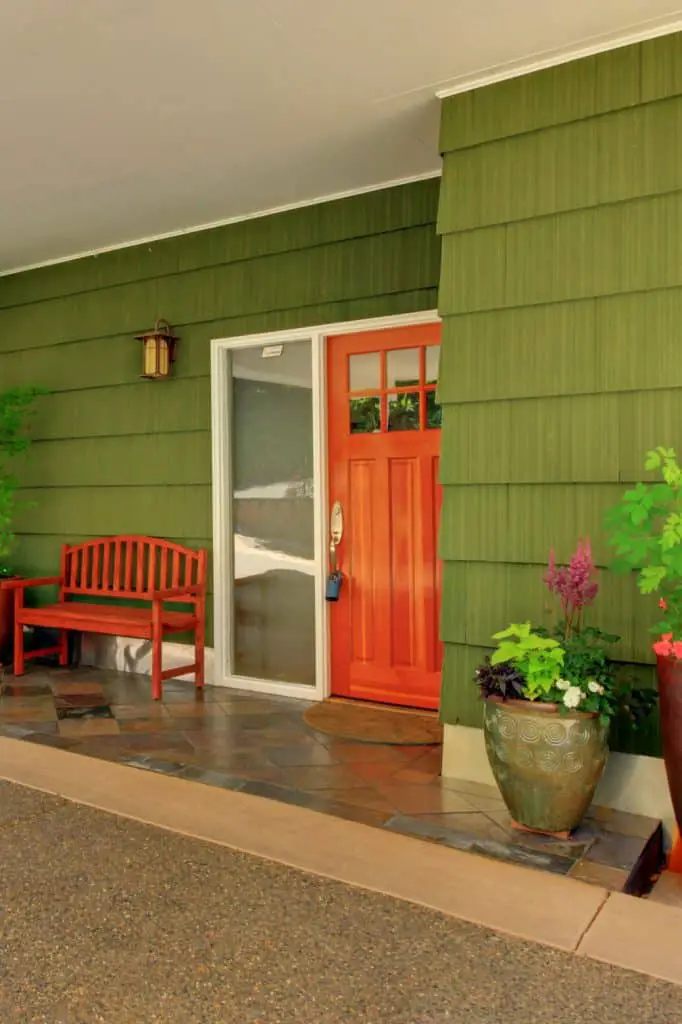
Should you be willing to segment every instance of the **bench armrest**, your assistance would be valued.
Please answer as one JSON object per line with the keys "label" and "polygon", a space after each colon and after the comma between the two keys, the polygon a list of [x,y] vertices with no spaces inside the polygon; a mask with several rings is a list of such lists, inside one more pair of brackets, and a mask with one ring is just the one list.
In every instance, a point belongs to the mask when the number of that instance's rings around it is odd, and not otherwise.
{"label": "bench armrest", "polygon": [[9,589],[13,590],[24,589],[31,587],[47,585],[61,585],[63,581],[60,577],[42,577],[44,578],[22,579],[11,579],[0,583],[3,589]]}
{"label": "bench armrest", "polygon": [[161,601],[174,598],[189,597],[187,598],[200,597],[205,593],[205,586],[200,584],[174,587],[153,591],[152,596],[152,601]]}

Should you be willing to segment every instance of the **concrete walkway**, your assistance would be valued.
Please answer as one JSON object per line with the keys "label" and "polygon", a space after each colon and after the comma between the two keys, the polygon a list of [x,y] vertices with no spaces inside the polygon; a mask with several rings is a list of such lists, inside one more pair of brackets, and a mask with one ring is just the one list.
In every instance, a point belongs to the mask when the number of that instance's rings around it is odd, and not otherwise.
{"label": "concrete walkway", "polygon": [[[682,988],[582,956],[519,939],[395,897],[306,872],[211,842],[178,834],[73,802],[120,802],[119,812],[156,819],[175,813],[180,831],[201,834],[200,817],[244,848],[247,822],[272,850],[283,839],[281,860],[293,861],[295,840],[316,867],[334,849],[337,875],[356,875],[358,866],[375,861],[377,837],[392,845],[381,853],[387,890],[412,885],[410,871],[433,884],[436,865],[423,856],[443,853],[459,880],[442,875],[434,881],[448,903],[461,891],[476,889],[481,918],[501,900],[492,880],[500,875],[510,893],[504,912],[513,923],[513,901],[520,932],[544,927],[544,940],[552,941],[537,905],[557,919],[554,944],[577,949],[585,938],[572,936],[576,906],[589,913],[585,898],[599,889],[458,853],[268,801],[141,772],[3,739],[0,743],[0,777],[22,776],[33,785],[70,795],[70,800],[6,782],[0,785],[0,1020],[54,1024],[233,1024],[370,1024],[429,1024],[448,1020],[479,1024],[639,1024],[675,1024],[682,1019]],[[603,896],[607,906],[614,900],[665,915],[671,928],[682,922],[681,912],[630,898]],[[639,933],[638,946],[656,946],[657,935]],[[600,902],[592,916],[612,927]],[[324,835],[331,825],[352,833]],[[353,837],[357,864],[344,841]],[[478,884],[470,872],[482,866]]]}

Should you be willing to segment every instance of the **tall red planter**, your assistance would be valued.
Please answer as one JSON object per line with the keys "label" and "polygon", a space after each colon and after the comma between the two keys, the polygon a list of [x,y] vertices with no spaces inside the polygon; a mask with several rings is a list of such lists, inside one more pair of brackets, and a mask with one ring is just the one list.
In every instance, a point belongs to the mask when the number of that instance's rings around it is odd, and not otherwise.
{"label": "tall red planter", "polygon": [[682,661],[671,657],[657,656],[657,667],[661,730],[664,760],[671,798],[678,828],[682,835]]}

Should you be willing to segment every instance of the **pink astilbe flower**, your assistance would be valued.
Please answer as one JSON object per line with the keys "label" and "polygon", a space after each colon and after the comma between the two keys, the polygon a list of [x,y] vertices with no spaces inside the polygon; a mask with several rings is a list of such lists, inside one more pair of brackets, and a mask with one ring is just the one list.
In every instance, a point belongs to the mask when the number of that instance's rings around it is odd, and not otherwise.
{"label": "pink astilbe flower", "polygon": [[593,578],[596,572],[592,557],[590,542],[588,540],[580,540],[568,566],[557,567],[554,549],[550,553],[549,564],[543,580],[549,590],[559,598],[561,603],[567,636],[580,629],[582,610],[592,604],[599,590],[599,583]]}

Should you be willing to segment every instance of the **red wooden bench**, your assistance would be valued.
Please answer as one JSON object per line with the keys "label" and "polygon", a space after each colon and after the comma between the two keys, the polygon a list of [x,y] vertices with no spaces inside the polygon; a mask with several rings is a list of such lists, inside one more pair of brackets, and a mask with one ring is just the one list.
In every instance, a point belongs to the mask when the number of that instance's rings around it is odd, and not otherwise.
{"label": "red wooden bench", "polygon": [[[193,672],[197,689],[204,686],[205,602],[208,553],[203,549],[196,551],[163,540],[138,536],[117,536],[73,546],[63,545],[59,576],[10,581],[7,585],[14,590],[15,612],[14,639],[14,674],[20,676],[25,672],[25,659],[58,654],[60,666],[68,665],[67,637],[69,630],[147,639],[152,641],[152,695],[155,700],[162,698],[162,680]],[[195,659],[193,664],[163,671],[162,666],[162,644],[165,635],[193,632],[195,644]],[[28,652],[24,650],[24,625],[61,630],[57,647]],[[25,607],[24,598],[27,588],[56,584],[59,588],[57,603],[36,607]],[[190,610],[169,610],[165,605],[174,603],[194,606]],[[124,606],[125,601],[146,602],[148,607]],[[116,599],[113,603],[98,603],[97,599]]]}

